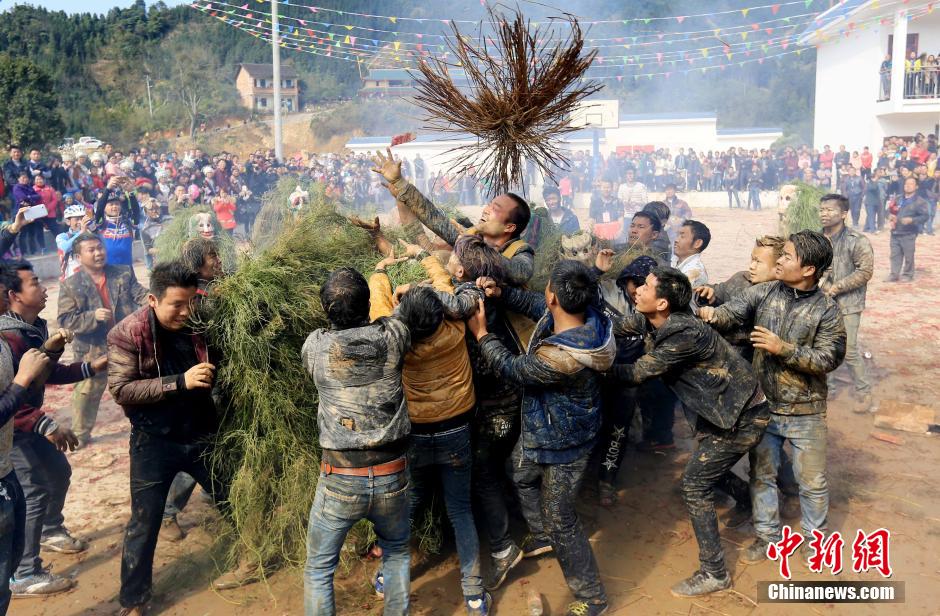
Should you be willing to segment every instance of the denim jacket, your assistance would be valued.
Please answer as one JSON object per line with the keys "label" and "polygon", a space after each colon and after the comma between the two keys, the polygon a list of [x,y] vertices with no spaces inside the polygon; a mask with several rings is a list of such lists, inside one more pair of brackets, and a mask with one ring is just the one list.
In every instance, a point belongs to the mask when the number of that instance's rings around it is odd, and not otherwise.
{"label": "denim jacket", "polygon": [[489,334],[480,340],[481,352],[494,371],[504,379],[523,387],[522,420],[522,447],[526,458],[542,464],[559,464],[568,463],[587,455],[593,446],[601,423],[600,373],[609,369],[613,362],[616,351],[610,319],[591,306],[587,309],[585,325],[556,334],[552,333],[554,323],[541,293],[506,288],[503,292],[503,300],[508,308],[538,321],[525,355],[514,356],[495,335]]}

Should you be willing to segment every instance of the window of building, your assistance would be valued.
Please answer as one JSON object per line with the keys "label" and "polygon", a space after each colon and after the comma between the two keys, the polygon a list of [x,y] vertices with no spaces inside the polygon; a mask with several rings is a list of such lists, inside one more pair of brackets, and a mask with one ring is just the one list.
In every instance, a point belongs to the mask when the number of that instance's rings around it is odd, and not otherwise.
{"label": "window of building", "polygon": [[287,80],[284,80],[284,84],[283,87],[288,88],[294,87],[293,86],[293,80],[289,79],[285,79]]}
{"label": "window of building", "polygon": [[258,101],[258,106],[262,108],[266,108],[267,106],[267,99],[265,98],[259,98]]}

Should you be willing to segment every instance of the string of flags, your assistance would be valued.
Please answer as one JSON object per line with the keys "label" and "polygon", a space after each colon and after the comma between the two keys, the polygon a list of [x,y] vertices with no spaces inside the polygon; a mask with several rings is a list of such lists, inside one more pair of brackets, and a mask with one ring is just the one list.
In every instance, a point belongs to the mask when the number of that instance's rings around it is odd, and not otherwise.
{"label": "string of flags", "polygon": [[[745,18],[752,12],[761,12],[766,11],[773,15],[777,15],[783,8],[801,5],[806,9],[814,4],[827,5],[829,0],[791,0],[787,2],[781,2],[735,9],[695,14],[670,16],[648,17],[639,17],[623,19],[593,20],[579,19],[581,25],[626,24],[632,23],[646,25],[656,22],[672,21],[681,25],[687,20],[693,20],[703,18],[710,18],[738,14]],[[305,8],[316,15],[321,13],[370,19],[385,20],[393,24],[400,22],[411,22],[422,23],[437,22],[442,20],[433,18],[420,18],[401,16],[377,15],[317,6],[308,6],[297,0],[279,0],[280,5]],[[445,20],[459,24],[477,24],[478,20]],[[545,22],[532,21],[533,26],[543,25]],[[258,3],[265,3],[271,0],[254,0]],[[481,4],[485,5],[485,0],[481,0]]]}
{"label": "string of flags", "polygon": [[[591,79],[649,79],[701,71],[703,75],[709,72],[803,53],[809,49],[798,44],[803,32],[813,21],[820,25],[819,13],[807,13],[736,27],[714,28],[707,31],[707,36],[692,37],[690,32],[655,33],[659,49],[648,49],[653,42],[638,41],[636,35],[587,40],[589,48],[599,50]],[[277,34],[281,48],[367,65],[369,69],[386,68],[413,69],[419,59],[434,56],[446,60],[450,57],[447,41],[453,37],[437,33],[371,29],[350,24],[282,17]],[[270,13],[259,11],[249,1],[239,5],[214,0],[193,0],[192,7],[256,38],[270,43],[273,35]],[[841,24],[837,37],[847,37],[875,25],[889,23],[895,11],[862,20]],[[784,6],[813,3],[798,1],[709,14],[714,15],[738,12],[745,18],[752,11],[768,9],[773,16]],[[364,18],[385,19],[389,17],[314,7],[305,7],[319,11]],[[933,12],[933,2],[923,7],[902,12],[909,20]],[[895,5],[906,5],[909,0],[875,1],[883,9]],[[374,35],[356,35],[356,28],[393,35],[391,39]],[[812,45],[818,46],[831,38],[817,30]],[[672,48],[706,39],[713,43],[700,47]],[[450,20],[400,18],[404,21],[452,23]],[[611,24],[625,21],[598,20],[581,22]],[[669,34],[685,36],[683,40],[665,39]],[[298,1],[280,0],[281,4],[299,6]],[[255,4],[270,4],[270,0],[256,0]],[[785,25],[768,25],[786,19]]]}

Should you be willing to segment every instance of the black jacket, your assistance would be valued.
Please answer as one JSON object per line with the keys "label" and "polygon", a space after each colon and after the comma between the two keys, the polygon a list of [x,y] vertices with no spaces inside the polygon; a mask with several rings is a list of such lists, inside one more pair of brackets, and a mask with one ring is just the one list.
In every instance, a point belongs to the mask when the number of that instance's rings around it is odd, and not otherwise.
{"label": "black jacket", "polygon": [[614,324],[616,334],[633,334],[649,332],[653,341],[653,349],[630,365],[616,364],[610,371],[613,376],[629,385],[636,385],[659,376],[681,401],[687,414],[693,414],[720,428],[727,429],[732,427],[754,396],[758,385],[750,364],[711,328],[689,312],[672,313],[660,329],[652,329],[644,315],[638,313],[616,320]]}
{"label": "black jacket", "polygon": [[759,349],[755,351],[753,366],[774,413],[795,415],[825,413],[828,392],[826,375],[836,369],[843,361],[846,349],[846,334],[841,311],[835,300],[822,293],[817,287],[809,291],[796,290],[779,281],[774,281],[751,286],[716,309],[710,325],[723,332],[744,326],[748,323],[766,328],[782,339],[788,345],[783,354],[775,356]]}

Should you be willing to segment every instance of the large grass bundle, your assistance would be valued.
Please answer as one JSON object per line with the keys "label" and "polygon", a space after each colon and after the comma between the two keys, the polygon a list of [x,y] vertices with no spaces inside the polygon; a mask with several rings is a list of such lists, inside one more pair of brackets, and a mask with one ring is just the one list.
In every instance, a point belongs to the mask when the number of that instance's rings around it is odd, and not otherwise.
{"label": "large grass bundle", "polygon": [[[266,248],[251,250],[239,259],[237,270],[220,281],[213,292],[203,324],[211,341],[224,357],[218,376],[223,402],[222,427],[212,461],[215,472],[232,479],[230,502],[237,537],[236,548],[259,562],[285,561],[296,565],[303,563],[307,523],[319,472],[319,456],[316,418],[317,391],[301,364],[300,350],[309,332],[327,324],[319,299],[319,289],[329,272],[341,266],[354,266],[368,277],[379,257],[367,232],[351,224],[317,186],[311,186],[311,201],[298,216],[287,213],[287,200],[275,197],[297,181],[282,179],[263,209],[267,221],[281,220],[280,228],[263,242]],[[425,275],[413,261],[400,264],[392,274],[393,284],[418,281]]]}
{"label": "large grass bundle", "polygon": [[[569,118],[581,101],[603,88],[600,82],[583,79],[598,50],[585,51],[583,33],[576,18],[568,17],[558,28],[532,27],[518,10],[511,18],[490,10],[490,24],[481,27],[477,39],[462,34],[453,23],[454,33],[448,43],[456,61],[451,62],[438,58],[420,61],[414,103],[425,111],[426,128],[449,133],[468,133],[477,138],[471,145],[457,147],[450,171],[461,176],[473,167],[491,195],[508,191],[512,185],[522,185],[526,160],[532,160],[548,178],[559,166],[566,167],[567,158],[560,144],[560,137],[577,129],[570,125]],[[451,68],[465,71],[469,88],[458,87],[451,75]]]}
{"label": "large grass bundle", "polygon": [[[791,197],[781,222],[783,237],[787,237],[791,234],[804,230],[820,231],[822,227],[819,217],[818,207],[821,197],[825,195],[827,191],[823,188],[812,186],[803,182],[796,181],[787,183],[795,187],[795,192]],[[786,184],[780,188],[781,194],[788,195],[792,189],[786,189]]]}

